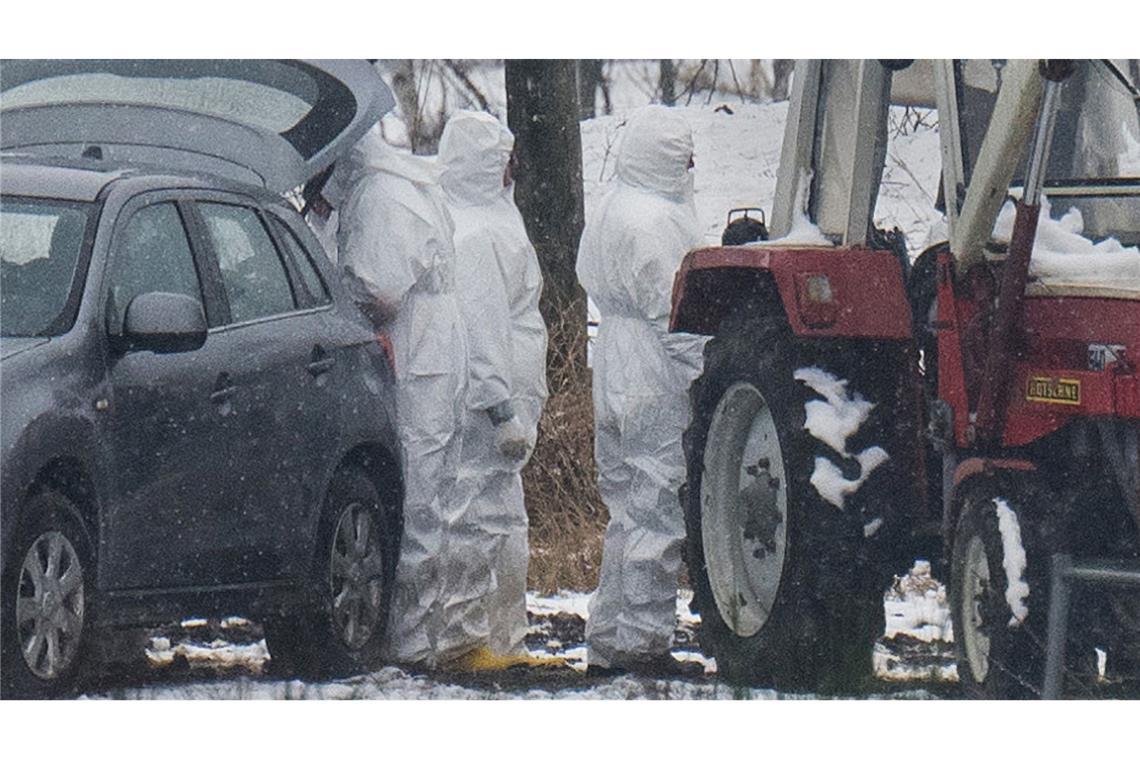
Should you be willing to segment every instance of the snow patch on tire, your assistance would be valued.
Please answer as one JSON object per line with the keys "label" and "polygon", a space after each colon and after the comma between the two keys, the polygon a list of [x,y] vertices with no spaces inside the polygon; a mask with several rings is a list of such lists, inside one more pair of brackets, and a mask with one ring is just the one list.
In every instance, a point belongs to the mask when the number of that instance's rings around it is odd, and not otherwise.
{"label": "snow patch on tire", "polygon": [[1023,576],[1027,563],[1026,555],[1021,539],[1019,522],[1015,512],[1004,499],[994,498],[994,502],[996,509],[1003,550],[1002,562],[1006,577],[1005,599],[1012,613],[1007,625],[1012,628],[1018,627],[1025,621],[1029,611],[1026,603],[1030,590]]}
{"label": "snow patch on tire", "polygon": [[867,419],[875,404],[864,399],[858,392],[852,393],[847,390],[847,380],[837,378],[830,373],[817,367],[809,367],[796,370],[793,376],[825,399],[805,402],[805,428],[811,435],[829,446],[838,453],[847,456],[846,440],[857,431]]}
{"label": "snow patch on tire", "polygon": [[825,457],[816,457],[814,470],[810,481],[822,498],[842,510],[847,496],[856,492],[862,485],[874,469],[890,458],[881,447],[876,446],[867,449],[854,457],[859,463],[862,469],[859,478],[855,480],[847,480],[838,466]]}
{"label": "snow patch on tire", "polygon": [[858,431],[869,416],[876,404],[865,399],[857,392],[847,390],[847,382],[818,367],[804,367],[795,371],[792,376],[824,398],[805,402],[805,418],[804,429],[845,458],[853,458],[860,464],[860,474],[857,480],[847,480],[837,465],[824,457],[817,457],[810,481],[822,498],[842,510],[847,496],[856,492],[875,469],[889,459],[887,452],[879,446],[872,446],[857,454],[848,453],[846,445],[847,439]]}

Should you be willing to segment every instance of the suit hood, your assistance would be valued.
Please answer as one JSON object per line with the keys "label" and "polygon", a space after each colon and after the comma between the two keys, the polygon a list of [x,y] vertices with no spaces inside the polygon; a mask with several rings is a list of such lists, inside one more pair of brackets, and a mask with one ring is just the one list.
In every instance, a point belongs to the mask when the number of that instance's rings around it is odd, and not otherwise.
{"label": "suit hood", "polygon": [[674,109],[662,106],[651,106],[640,110],[628,120],[617,157],[617,177],[624,183],[676,202],[686,202],[691,194],[691,176],[689,164],[693,154],[693,141],[691,129],[685,119]]}
{"label": "suit hood", "polygon": [[447,122],[441,138],[438,161],[441,170],[440,181],[449,198],[462,205],[487,205],[509,193],[511,188],[504,188],[503,179],[514,144],[514,135],[494,117],[484,112],[459,111]]}

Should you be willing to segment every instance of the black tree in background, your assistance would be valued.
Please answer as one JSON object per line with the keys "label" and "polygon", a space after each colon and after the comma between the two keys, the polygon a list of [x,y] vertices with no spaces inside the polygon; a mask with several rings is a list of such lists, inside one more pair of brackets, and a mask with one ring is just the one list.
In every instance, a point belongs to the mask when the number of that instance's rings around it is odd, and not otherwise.
{"label": "black tree in background", "polygon": [[553,394],[563,383],[585,371],[586,300],[575,273],[577,249],[584,222],[581,136],[579,128],[579,102],[575,60],[507,60],[505,72],[509,127],[516,136],[517,172],[515,198],[538,256],[545,282],[540,307],[549,330],[548,373]]}

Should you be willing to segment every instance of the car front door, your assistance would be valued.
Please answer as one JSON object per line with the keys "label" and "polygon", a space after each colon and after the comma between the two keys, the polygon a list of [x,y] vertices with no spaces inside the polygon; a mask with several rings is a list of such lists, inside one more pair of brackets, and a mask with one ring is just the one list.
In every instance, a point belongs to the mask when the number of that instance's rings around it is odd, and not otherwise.
{"label": "car front door", "polygon": [[123,326],[127,307],[136,296],[155,292],[178,293],[200,300],[212,325],[220,321],[219,303],[187,233],[188,210],[176,193],[153,193],[132,200],[123,210],[113,232],[112,249],[105,281],[109,397],[105,403],[101,440],[106,442],[114,486],[105,516],[102,563],[107,585],[113,589],[144,589],[186,587],[203,581],[202,552],[216,536],[213,494],[228,487],[222,461],[209,443],[232,435],[234,423],[228,390],[221,385],[228,374],[214,337],[208,336],[205,345],[194,351],[160,354],[143,350],[132,350],[124,345]]}

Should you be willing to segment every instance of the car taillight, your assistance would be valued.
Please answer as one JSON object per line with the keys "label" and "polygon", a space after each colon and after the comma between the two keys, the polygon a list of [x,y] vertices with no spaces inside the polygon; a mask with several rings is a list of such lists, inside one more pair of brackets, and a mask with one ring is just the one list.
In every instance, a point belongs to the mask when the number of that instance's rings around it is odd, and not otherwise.
{"label": "car taillight", "polygon": [[376,342],[380,345],[386,357],[391,368],[395,373],[396,367],[394,348],[390,338],[387,334],[382,332],[375,335]]}

